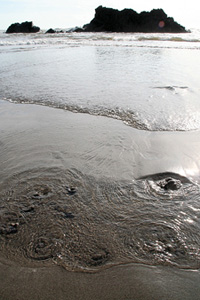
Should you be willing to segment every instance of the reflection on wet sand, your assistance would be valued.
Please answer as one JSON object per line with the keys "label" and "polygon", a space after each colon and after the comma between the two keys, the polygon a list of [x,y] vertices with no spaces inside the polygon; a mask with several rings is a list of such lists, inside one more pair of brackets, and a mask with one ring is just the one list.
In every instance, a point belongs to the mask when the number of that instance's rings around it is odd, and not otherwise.
{"label": "reflection on wet sand", "polygon": [[[152,133],[138,132],[116,120],[96,118],[85,115],[72,115],[63,111],[29,105],[18,105],[7,103],[2,106],[1,117],[0,224],[0,260],[5,274],[5,278],[9,278],[11,269],[26,270],[25,273],[34,271],[41,276],[41,267],[48,273],[48,268],[59,273],[59,266],[65,270],[66,278],[70,278],[67,271],[78,271],[77,279],[82,275],[78,273],[109,274],[114,269],[127,274],[133,271],[132,264],[137,263],[140,270],[144,269],[147,277],[149,268],[154,272],[163,267],[179,270],[184,269],[197,271],[200,266],[199,244],[200,238],[199,218],[200,214],[199,197],[198,164],[196,164],[199,146],[197,142],[198,133]],[[180,152],[186,136],[189,142]],[[196,176],[187,176],[188,172],[192,173]],[[5,265],[9,266],[5,272]],[[168,145],[167,149],[162,147]],[[144,299],[149,299],[147,295]]]}

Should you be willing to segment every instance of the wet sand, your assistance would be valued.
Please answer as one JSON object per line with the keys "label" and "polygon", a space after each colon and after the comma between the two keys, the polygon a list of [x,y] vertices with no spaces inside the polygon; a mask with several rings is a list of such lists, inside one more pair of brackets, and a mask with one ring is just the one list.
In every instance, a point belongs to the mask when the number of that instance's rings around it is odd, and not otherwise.
{"label": "wet sand", "polygon": [[198,300],[200,291],[200,275],[198,271],[190,271],[178,270],[174,268],[160,267],[152,267],[143,265],[135,264],[124,265],[108,269],[94,274],[70,272],[58,267],[44,268],[26,268],[20,267],[10,264],[9,265],[0,263],[0,299],[5,300],[28,300],[26,299],[34,300],[38,299],[43,300],[55,300],[53,299],[64,300],[68,299],[77,300],[88,300],[92,299],[99,300],[187,300]]}
{"label": "wet sand", "polygon": [[0,181],[8,175],[33,168],[39,168],[48,166],[53,167],[76,168],[83,173],[97,177],[111,177],[115,179],[126,180],[130,180],[151,174],[166,172],[174,172],[193,179],[199,181],[200,142],[199,144],[200,131],[176,132],[156,132],[137,130],[126,125],[122,122],[117,120],[104,117],[78,113],[73,113],[59,109],[55,109],[43,106],[28,104],[14,104],[0,100],[0,126],[1,134],[0,138],[1,154],[0,163],[1,161]]}
{"label": "wet sand", "polygon": [[[50,169],[59,168],[63,170],[68,169],[77,169],[84,174],[98,178],[105,177],[132,182],[137,178],[153,173],[157,173],[165,171],[177,172],[198,182],[199,169],[198,165],[199,153],[198,132],[186,133],[148,133],[130,128],[119,121],[106,118],[71,113],[46,107],[32,105],[12,104],[1,100],[0,105],[0,140],[1,152],[0,161],[1,165],[0,176],[1,188],[5,189],[10,178],[14,178],[13,187],[19,175],[31,173],[32,169],[42,170],[48,166]],[[74,299],[147,300],[153,299],[194,300],[199,299],[200,289],[200,275],[198,270],[184,270],[179,268],[166,266],[149,266],[142,264],[123,264],[110,267],[106,265],[92,273],[68,271],[52,262],[41,261],[28,264],[26,260],[18,261],[18,249],[12,249],[12,259],[4,254],[0,256],[0,299],[4,300],[19,299],[41,300],[46,299]],[[189,143],[185,144],[186,137]],[[173,144],[174,138],[177,143]]]}

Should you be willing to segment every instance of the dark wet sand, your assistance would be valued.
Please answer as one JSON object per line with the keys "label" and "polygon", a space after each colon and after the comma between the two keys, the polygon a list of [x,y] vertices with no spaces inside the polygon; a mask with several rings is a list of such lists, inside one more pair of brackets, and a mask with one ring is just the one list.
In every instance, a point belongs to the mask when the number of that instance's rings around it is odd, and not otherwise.
{"label": "dark wet sand", "polygon": [[[79,299],[84,300],[107,300],[171,300],[198,300],[200,293],[200,275],[199,271],[183,270],[173,267],[157,266],[156,267],[137,264],[126,264],[101,270],[95,273],[77,272],[70,272],[61,267],[51,264],[47,266],[42,263],[37,267],[26,267],[8,260],[0,257],[0,300],[49,300],[53,299],[64,300],[68,299],[73,300]],[[64,114],[62,111],[28,105],[16,105],[2,102],[3,108],[1,111],[1,139],[3,151],[1,158],[0,183],[4,181],[4,176],[8,177],[14,174],[18,170],[25,171],[34,163],[36,167],[51,163],[54,166],[66,165],[72,167],[81,168],[82,162],[85,157],[78,159],[78,144],[75,144],[69,153],[73,152],[76,158],[72,163],[70,156],[62,157],[60,149],[65,146],[63,139],[63,132],[59,126],[49,135],[49,129],[52,122],[57,123],[60,117],[64,119]],[[145,152],[141,155],[139,148],[136,156],[145,158],[143,162],[138,159],[135,162],[135,169],[131,169],[124,175],[126,179],[131,178],[131,172],[136,173],[136,177],[148,174],[152,167],[151,158],[144,153],[148,153],[148,146],[146,151],[144,145],[149,143],[152,139],[151,133],[148,133],[144,144],[140,147]],[[96,164],[96,168],[97,176],[102,176],[107,167],[100,159]],[[44,154],[41,150],[40,158],[37,157],[37,151],[34,153],[33,143],[37,141],[42,141],[40,148],[44,144]],[[114,134],[118,131],[117,125],[120,121],[110,120],[105,126],[105,136],[107,135],[106,128],[115,129]],[[46,152],[49,142],[52,138],[56,139],[55,149],[51,148],[53,156]],[[110,156],[110,172],[114,173],[116,167],[114,163],[117,157]],[[191,165],[191,161],[185,159],[186,156],[179,158],[181,163],[185,162],[185,166],[184,171],[188,170],[188,166]],[[193,134],[190,141],[194,141],[193,151],[196,154],[199,147],[195,142],[197,134]],[[126,157],[128,163],[121,161],[122,170],[125,170],[129,164],[129,156],[133,158],[129,152]],[[93,134],[98,131],[98,122],[103,122],[99,121],[90,124],[90,130],[96,126]],[[102,155],[108,154],[110,149],[108,144],[103,150]],[[141,131],[135,138],[142,143],[143,139]],[[179,139],[179,147],[185,143],[180,134],[177,138]],[[20,144],[24,142],[26,138],[26,151],[20,148]],[[32,162],[30,157],[26,156],[29,149],[33,151]],[[87,169],[95,163],[91,159],[87,163]],[[73,138],[65,127],[66,138]],[[87,131],[89,122],[85,122],[83,130]],[[73,118],[72,114],[65,114],[69,121]],[[142,171],[135,172],[137,162]],[[194,167],[192,175],[198,173],[196,166]],[[164,160],[165,164],[169,162],[167,155]],[[165,144],[171,139],[168,137],[163,143]],[[174,161],[178,156],[178,149],[175,154]],[[129,142],[129,138],[124,141],[124,145]],[[187,145],[185,152],[190,152]],[[162,171],[162,165],[161,167],[155,171]],[[121,174],[115,172],[116,178]],[[126,131],[130,129],[123,125]],[[60,131],[60,138],[56,135]],[[55,152],[56,146],[60,150]],[[58,142],[63,142],[60,147]],[[59,124],[65,124],[61,120]],[[156,134],[153,141],[156,142]],[[48,132],[47,139],[44,138]],[[81,123],[85,117],[81,118]],[[8,127],[11,123],[13,127]],[[48,120],[51,115],[51,121]],[[86,168],[80,171],[86,171]],[[80,123],[77,127],[80,128]],[[93,138],[91,135],[91,142]]]}
{"label": "dark wet sand", "polygon": [[44,268],[25,268],[12,265],[7,265],[0,263],[0,300],[34,300],[38,299],[43,300],[67,300],[65,299],[77,300],[129,300],[198,300],[200,292],[200,275],[198,271],[190,271],[178,270],[174,268],[162,267],[153,267],[137,264],[123,265],[111,268],[94,274],[70,272],[58,267]]}

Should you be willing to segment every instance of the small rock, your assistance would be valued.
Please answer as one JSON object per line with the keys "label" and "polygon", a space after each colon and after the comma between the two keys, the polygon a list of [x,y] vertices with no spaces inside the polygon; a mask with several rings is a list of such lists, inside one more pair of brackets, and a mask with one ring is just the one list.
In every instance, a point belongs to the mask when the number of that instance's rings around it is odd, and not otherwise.
{"label": "small rock", "polygon": [[76,193],[76,188],[74,187],[66,187],[67,191],[69,195],[72,195]]}
{"label": "small rock", "polygon": [[57,32],[53,29],[51,28],[45,32],[47,34],[52,33],[50,34],[55,33]]}
{"label": "small rock", "polygon": [[6,235],[13,234],[18,232],[18,229],[19,223],[9,223],[11,224],[6,224],[2,226],[0,226],[0,234],[4,234]]}
{"label": "small rock", "polygon": [[22,210],[22,212],[26,213],[33,212],[34,211],[34,207],[32,206],[27,206],[29,207],[24,207]]}
{"label": "small rock", "polygon": [[180,180],[177,180],[170,177],[171,178],[167,178],[159,182],[158,185],[162,188],[166,190],[176,190],[180,189],[182,185]]}
{"label": "small rock", "polygon": [[74,218],[74,215],[72,213],[68,213],[64,212],[64,218],[70,218],[70,219]]}
{"label": "small rock", "polygon": [[34,199],[38,199],[38,200],[42,198],[40,194],[38,193],[34,193],[36,194],[33,194],[31,198]]}

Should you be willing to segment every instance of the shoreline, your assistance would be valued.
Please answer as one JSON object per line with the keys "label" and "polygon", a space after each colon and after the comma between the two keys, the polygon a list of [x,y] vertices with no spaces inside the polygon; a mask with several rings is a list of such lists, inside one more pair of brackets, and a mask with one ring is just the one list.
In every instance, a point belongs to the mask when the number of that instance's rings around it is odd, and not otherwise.
{"label": "shoreline", "polygon": [[[157,173],[168,172],[173,172],[199,183],[199,177],[200,171],[198,165],[200,157],[199,151],[200,145],[196,140],[200,140],[200,130],[188,131],[145,131],[136,129],[126,125],[123,121],[107,117],[91,115],[83,113],[76,113],[65,110],[34,104],[18,104],[9,102],[4,100],[0,100],[0,111],[1,117],[0,124],[2,129],[1,140],[1,149],[4,142],[7,148],[2,154],[2,168],[5,164],[5,160],[14,155],[17,156],[17,169],[14,170],[16,163],[14,160],[4,167],[13,169],[13,172],[17,172],[20,167],[27,165],[25,169],[30,168],[44,167],[49,164],[53,167],[58,167],[75,168],[87,175],[91,175],[100,178],[113,178],[116,180],[128,180],[131,182],[136,179]],[[30,158],[30,153],[34,162],[32,164]],[[7,174],[2,173],[2,178]]]}

